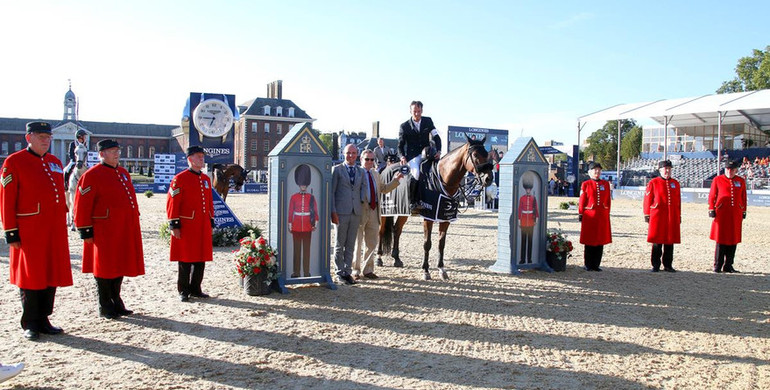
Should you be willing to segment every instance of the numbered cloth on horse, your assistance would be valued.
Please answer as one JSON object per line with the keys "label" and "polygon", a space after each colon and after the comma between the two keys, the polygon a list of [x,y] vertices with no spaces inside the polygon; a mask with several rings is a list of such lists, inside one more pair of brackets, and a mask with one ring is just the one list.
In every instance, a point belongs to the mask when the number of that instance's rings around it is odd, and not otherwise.
{"label": "numbered cloth on horse", "polygon": [[402,173],[406,179],[402,179],[397,188],[390,192],[380,194],[380,214],[382,217],[393,216],[407,216],[411,215],[409,197],[409,184],[410,170],[408,166],[397,164],[393,164],[386,167],[380,174],[381,180],[386,183],[390,183],[398,172]]}
{"label": "numbered cloth on horse", "polygon": [[458,203],[454,198],[447,195],[438,173],[437,162],[433,161],[430,166],[423,179],[418,182],[422,207],[420,214],[423,218],[435,222],[453,222],[457,219],[458,207]]}

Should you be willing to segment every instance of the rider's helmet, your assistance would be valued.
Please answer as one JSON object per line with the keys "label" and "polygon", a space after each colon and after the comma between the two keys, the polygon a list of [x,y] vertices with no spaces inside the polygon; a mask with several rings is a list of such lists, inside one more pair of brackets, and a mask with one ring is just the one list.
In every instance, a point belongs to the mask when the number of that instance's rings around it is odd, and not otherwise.
{"label": "rider's helmet", "polygon": [[84,137],[88,134],[83,130],[78,130],[76,134],[77,139],[78,138]]}

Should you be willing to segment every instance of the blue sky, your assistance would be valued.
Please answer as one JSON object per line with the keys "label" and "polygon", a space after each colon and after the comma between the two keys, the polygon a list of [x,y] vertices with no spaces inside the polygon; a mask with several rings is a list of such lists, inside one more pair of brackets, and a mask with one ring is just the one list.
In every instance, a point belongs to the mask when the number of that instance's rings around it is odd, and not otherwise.
{"label": "blue sky", "polygon": [[[80,120],[170,124],[178,124],[189,91],[236,94],[238,103],[266,95],[266,85],[273,80],[283,80],[283,94],[317,119],[313,127],[325,131],[365,131],[378,119],[385,136],[396,137],[398,125],[409,117],[409,102],[416,99],[425,102],[424,115],[431,116],[438,127],[463,126],[509,129],[512,137],[531,136],[541,143],[550,138],[570,144],[576,142],[576,117],[617,104],[709,94],[734,75],[736,60],[770,44],[770,24],[761,22],[759,15],[770,15],[769,1],[580,1],[195,1],[38,1],[0,2],[0,30],[4,51],[0,64],[0,116],[55,119],[63,117],[62,102],[69,78],[80,101]],[[589,122],[581,138],[603,124]]]}

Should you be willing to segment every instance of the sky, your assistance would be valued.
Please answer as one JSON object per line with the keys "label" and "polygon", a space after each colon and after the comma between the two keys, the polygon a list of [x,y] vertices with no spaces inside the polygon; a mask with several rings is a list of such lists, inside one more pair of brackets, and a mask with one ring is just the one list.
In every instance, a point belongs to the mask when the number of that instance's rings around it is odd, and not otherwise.
{"label": "sky", "polygon": [[[0,0],[0,117],[61,119],[69,79],[79,100],[79,120],[177,125],[190,92],[235,94],[238,105],[265,95],[268,82],[283,80],[283,94],[315,119],[313,127],[322,131],[370,131],[374,121],[379,121],[382,136],[396,138],[399,124],[408,119],[411,100],[422,100],[425,112],[441,130],[451,125],[509,130],[511,140],[520,136],[533,137],[540,144],[549,139],[571,144],[577,142],[577,117],[618,104],[713,94],[723,81],[734,78],[737,59],[770,45],[770,24],[759,22],[756,15],[770,15],[769,1],[606,1],[428,1],[341,1],[252,1],[76,0],[66,1]],[[581,135],[583,139],[604,123],[588,123]]]}

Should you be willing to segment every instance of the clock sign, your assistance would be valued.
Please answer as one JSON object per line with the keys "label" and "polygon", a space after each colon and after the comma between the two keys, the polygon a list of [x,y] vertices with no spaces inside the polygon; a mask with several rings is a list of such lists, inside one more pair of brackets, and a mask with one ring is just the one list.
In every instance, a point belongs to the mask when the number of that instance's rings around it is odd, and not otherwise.
{"label": "clock sign", "polygon": [[232,127],[234,120],[233,112],[225,102],[217,99],[207,99],[200,102],[195,109],[193,113],[193,122],[195,126],[201,134],[211,138],[221,137],[225,137]]}

